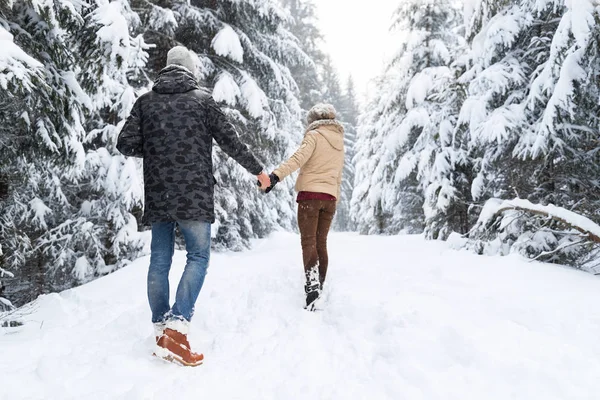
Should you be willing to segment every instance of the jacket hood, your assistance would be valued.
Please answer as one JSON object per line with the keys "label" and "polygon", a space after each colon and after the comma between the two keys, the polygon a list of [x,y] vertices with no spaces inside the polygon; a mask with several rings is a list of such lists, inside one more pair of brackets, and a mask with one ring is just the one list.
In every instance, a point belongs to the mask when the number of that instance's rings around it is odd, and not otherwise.
{"label": "jacket hood", "polygon": [[158,76],[156,79],[152,90],[158,93],[163,94],[185,93],[200,88],[198,83],[194,75],[190,71],[183,67],[176,65],[170,65],[160,71]]}
{"label": "jacket hood", "polygon": [[339,121],[335,120],[317,120],[309,125],[306,132],[315,131],[319,132],[330,144],[335,150],[342,151],[344,148],[344,129],[342,125]]}

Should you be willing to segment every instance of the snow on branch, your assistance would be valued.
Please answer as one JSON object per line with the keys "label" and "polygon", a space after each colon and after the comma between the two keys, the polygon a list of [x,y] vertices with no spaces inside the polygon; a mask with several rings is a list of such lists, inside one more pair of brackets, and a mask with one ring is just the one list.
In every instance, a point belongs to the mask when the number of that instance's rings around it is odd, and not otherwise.
{"label": "snow on branch", "polygon": [[[0,312],[1,312],[14,309],[14,307],[12,303],[7,299],[3,297],[2,298],[2,293],[3,285],[1,279],[0,281]],[[14,274],[0,267],[0,278],[4,278],[2,277],[7,276],[13,278],[14,278]],[[0,248],[0,254],[2,254],[1,247]]]}
{"label": "snow on branch", "polygon": [[585,235],[593,242],[600,243],[600,226],[588,218],[576,213],[563,208],[552,205],[544,206],[545,205],[534,204],[527,200],[517,198],[513,200],[490,199],[486,203],[481,213],[475,229],[481,228],[486,225],[504,212],[510,210],[516,210],[528,212],[538,215],[547,217],[562,223],[576,230]]}
{"label": "snow on branch", "polygon": [[223,28],[217,33],[212,42],[212,47],[219,56],[229,57],[236,62],[243,63],[244,51],[238,35],[231,26],[225,24]]}

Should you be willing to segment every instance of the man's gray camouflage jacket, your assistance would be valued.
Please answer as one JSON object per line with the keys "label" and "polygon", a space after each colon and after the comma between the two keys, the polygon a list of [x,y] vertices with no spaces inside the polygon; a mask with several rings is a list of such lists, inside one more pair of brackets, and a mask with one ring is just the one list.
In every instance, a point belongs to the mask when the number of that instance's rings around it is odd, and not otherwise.
{"label": "man's gray camouflage jacket", "polygon": [[149,223],[163,221],[190,220],[214,222],[214,183],[212,157],[212,139],[216,141],[223,151],[256,176],[262,171],[261,165],[240,140],[234,127],[227,119],[209,93],[202,91],[192,73],[178,66],[169,66],[161,71],[151,91],[138,98],[118,138],[117,149],[126,156],[143,157],[145,196],[144,220]]}

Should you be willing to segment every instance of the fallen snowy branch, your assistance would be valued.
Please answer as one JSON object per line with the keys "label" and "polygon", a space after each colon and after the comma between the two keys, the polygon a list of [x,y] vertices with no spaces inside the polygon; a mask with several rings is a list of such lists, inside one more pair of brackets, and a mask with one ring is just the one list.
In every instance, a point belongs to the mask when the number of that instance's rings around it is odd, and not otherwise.
{"label": "fallen snowy branch", "polygon": [[531,203],[530,201],[521,199],[508,200],[490,199],[485,205],[476,224],[476,229],[485,226],[506,211],[513,210],[523,211],[538,215],[547,217],[564,224],[576,230],[585,235],[593,242],[600,243],[600,226],[586,217],[563,208],[552,205],[545,206]]}
{"label": "fallen snowy branch", "polygon": [[0,313],[0,328],[7,328],[16,327],[24,325],[25,321],[25,317],[29,315],[34,313],[38,308],[38,302],[33,302],[16,309],[11,303],[11,307],[7,310]]}
{"label": "fallen snowy branch", "polygon": [[551,251],[546,251],[541,253],[537,256],[530,261],[536,261],[542,258],[543,257],[545,257],[556,254],[570,247],[573,247],[581,245],[587,242],[586,238],[585,240],[577,241],[578,242],[565,243],[561,245],[555,249]]}

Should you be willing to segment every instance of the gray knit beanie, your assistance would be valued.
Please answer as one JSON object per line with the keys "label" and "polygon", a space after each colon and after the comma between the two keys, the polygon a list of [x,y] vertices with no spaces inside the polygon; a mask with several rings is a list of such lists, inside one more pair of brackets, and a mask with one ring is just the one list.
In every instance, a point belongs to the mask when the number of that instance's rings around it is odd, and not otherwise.
{"label": "gray knit beanie", "polygon": [[321,120],[334,120],[336,117],[336,111],[333,105],[327,104],[321,103],[323,104],[318,104],[311,108],[311,109],[308,113],[307,118],[307,122],[309,125],[316,121]]}
{"label": "gray knit beanie", "polygon": [[192,55],[188,49],[182,46],[176,46],[169,51],[167,55],[167,66],[174,65],[178,65],[183,67],[190,71],[190,72],[195,73],[196,69],[196,64],[194,59]]}

